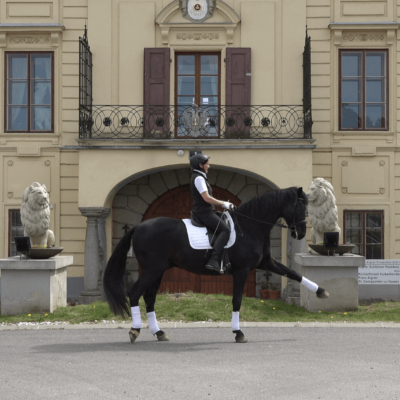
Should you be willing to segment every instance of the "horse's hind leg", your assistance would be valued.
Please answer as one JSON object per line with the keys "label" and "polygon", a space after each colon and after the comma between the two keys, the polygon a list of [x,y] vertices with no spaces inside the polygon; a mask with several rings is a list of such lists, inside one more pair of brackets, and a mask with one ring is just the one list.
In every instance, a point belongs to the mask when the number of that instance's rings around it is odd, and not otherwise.
{"label": "horse's hind leg", "polygon": [[154,308],[157,293],[161,283],[162,275],[154,284],[151,288],[147,289],[143,296],[145,301],[146,309],[146,315],[148,320],[150,332],[154,335],[156,335],[159,341],[170,341],[169,337],[163,331],[159,329]]}
{"label": "horse's hind leg", "polygon": [[329,293],[324,289],[320,287],[315,283],[309,280],[295,271],[287,267],[275,260],[271,259],[265,262],[266,269],[279,275],[288,277],[288,278],[296,281],[300,283],[310,290],[316,293],[316,296],[321,299],[329,297]]}
{"label": "horse's hind leg", "polygon": [[162,274],[160,278],[156,277],[152,277],[147,273],[143,273],[142,277],[138,279],[130,290],[129,289],[128,295],[130,302],[132,318],[132,327],[129,333],[131,343],[134,343],[139,336],[142,325],[141,315],[139,305],[139,300],[143,293],[155,284],[158,280],[160,281],[157,288],[156,292],[157,292],[162,276]]}
{"label": "horse's hind leg", "polygon": [[235,332],[235,341],[238,343],[248,343],[246,338],[240,329],[239,322],[239,313],[242,301],[242,297],[245,284],[249,273],[249,269],[244,269],[233,273],[233,279],[234,283],[233,288],[233,295],[232,302],[233,308],[231,325],[233,334]]}

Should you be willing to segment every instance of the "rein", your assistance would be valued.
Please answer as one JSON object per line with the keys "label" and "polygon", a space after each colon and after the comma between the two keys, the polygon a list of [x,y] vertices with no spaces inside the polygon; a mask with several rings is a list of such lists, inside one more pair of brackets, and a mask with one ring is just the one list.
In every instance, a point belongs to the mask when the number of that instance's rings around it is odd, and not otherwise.
{"label": "rein", "polygon": [[[307,221],[305,220],[297,222],[293,221],[292,225],[289,227],[288,225],[277,223],[272,223],[264,221],[259,220],[240,213],[236,210],[232,211],[236,214],[241,216],[259,223],[266,224],[274,226],[278,226],[282,228],[289,229],[289,230],[297,235],[297,225],[301,224],[302,223],[306,223]],[[295,215],[295,211],[297,207],[299,201],[304,199],[297,199],[294,204],[293,211],[294,217]],[[243,232],[240,227],[238,223],[236,218],[235,217],[235,222],[242,233],[241,236],[243,236]]]}
{"label": "rein", "polygon": [[272,223],[259,220],[248,216],[240,213],[236,211],[234,211],[234,213],[241,216],[246,218],[260,223],[265,224],[282,227],[283,228],[289,229],[289,227],[287,225],[278,223]]}

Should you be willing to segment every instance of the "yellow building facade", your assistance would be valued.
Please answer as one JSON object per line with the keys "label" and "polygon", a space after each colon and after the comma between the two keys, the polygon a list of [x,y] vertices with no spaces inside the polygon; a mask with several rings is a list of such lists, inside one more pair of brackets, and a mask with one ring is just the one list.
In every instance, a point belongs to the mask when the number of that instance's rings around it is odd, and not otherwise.
{"label": "yellow building facade", "polygon": [[[99,276],[106,260],[126,229],[158,214],[185,218],[189,209],[187,192],[190,176],[188,160],[191,151],[202,151],[211,157],[210,181],[220,195],[241,202],[271,189],[302,186],[305,190],[314,178],[323,177],[332,183],[336,192],[340,225],[346,240],[358,238],[360,253],[379,258],[398,258],[400,251],[400,176],[398,90],[398,36],[400,0],[187,0],[0,0],[1,89],[0,106],[1,203],[0,216],[4,222],[0,235],[0,257],[13,255],[13,237],[19,233],[18,213],[24,188],[36,181],[46,184],[51,200],[51,228],[55,232],[56,244],[74,256],[74,265],[68,268],[69,297],[90,301],[100,296]],[[192,281],[187,287],[173,281],[191,281],[188,277],[170,275],[169,290],[216,291],[209,282]],[[275,256],[287,262],[288,234],[276,230],[272,242]],[[311,41],[311,116],[309,112],[305,63],[306,25]],[[133,257],[129,257],[127,283],[136,280],[141,272]],[[368,241],[369,223],[374,229],[374,247]],[[255,277],[248,292],[253,295],[259,278]]]}

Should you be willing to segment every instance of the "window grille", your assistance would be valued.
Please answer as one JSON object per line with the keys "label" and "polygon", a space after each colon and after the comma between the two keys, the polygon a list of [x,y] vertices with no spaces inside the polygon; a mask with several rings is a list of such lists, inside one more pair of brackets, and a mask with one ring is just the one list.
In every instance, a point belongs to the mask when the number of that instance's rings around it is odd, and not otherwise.
{"label": "window grille", "polygon": [[313,125],[312,117],[311,94],[311,38],[308,34],[306,26],[306,33],[304,50],[303,55],[303,104],[304,126],[304,138],[312,138],[312,123]]}
{"label": "window grille", "polygon": [[20,210],[9,210],[9,256],[12,257],[18,255],[16,250],[15,239],[13,239],[17,236],[24,236],[24,228],[23,228],[20,216]]}
{"label": "window grille", "polygon": [[91,137],[91,129],[93,124],[92,119],[92,55],[88,41],[87,30],[85,25],[84,37],[79,37],[79,114],[80,112],[79,118],[80,124],[79,128],[80,137]]}

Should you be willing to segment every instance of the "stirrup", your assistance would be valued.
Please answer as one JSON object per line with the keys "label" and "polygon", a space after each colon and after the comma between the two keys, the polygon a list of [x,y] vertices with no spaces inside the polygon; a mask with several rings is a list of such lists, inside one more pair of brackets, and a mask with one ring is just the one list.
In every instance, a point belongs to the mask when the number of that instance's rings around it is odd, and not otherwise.
{"label": "stirrup", "polygon": [[206,263],[205,268],[221,273],[219,274],[224,274],[225,270],[225,268],[223,267],[223,263],[222,260],[220,264],[219,265],[218,261],[211,259]]}

